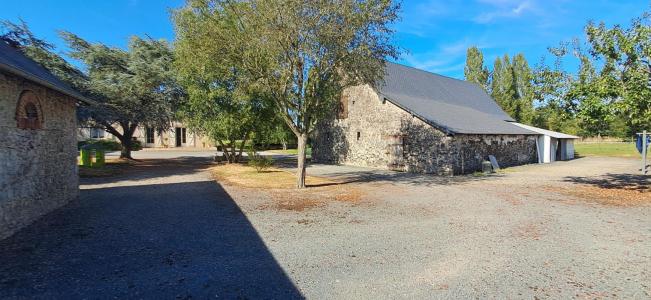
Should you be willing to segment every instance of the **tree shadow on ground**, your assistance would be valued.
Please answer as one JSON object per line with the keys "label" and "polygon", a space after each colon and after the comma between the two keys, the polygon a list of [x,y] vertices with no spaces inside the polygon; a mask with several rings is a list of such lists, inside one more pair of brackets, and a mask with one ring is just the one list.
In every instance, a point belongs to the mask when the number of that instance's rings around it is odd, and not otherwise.
{"label": "tree shadow on ground", "polygon": [[189,175],[201,172],[213,166],[213,161],[211,158],[199,157],[178,157],[180,158],[160,159],[140,159],[124,166],[121,166],[121,172],[115,175],[109,176],[80,178],[81,184],[102,184],[111,183],[123,180],[141,180],[171,176],[185,175]]}
{"label": "tree shadow on ground", "polygon": [[308,171],[308,175],[331,179],[335,182],[309,185],[312,187],[318,187],[359,183],[382,183],[399,184],[417,186],[428,186],[449,185],[462,184],[471,182],[488,181],[495,180],[506,176],[500,173],[486,174],[474,174],[450,176],[440,176],[432,174],[420,174],[387,170],[362,168],[333,165],[313,165],[313,169]]}
{"label": "tree shadow on ground", "polygon": [[220,186],[212,181],[114,187],[82,190],[80,199],[46,216],[7,239],[0,241],[0,298],[56,298],[67,299],[90,298],[212,298],[241,299],[254,298],[294,299],[303,297],[271,253],[253,226],[238,206]]}
{"label": "tree shadow on ground", "polygon": [[568,176],[564,178],[564,181],[579,184],[585,184],[607,189],[613,189],[634,190],[647,192],[651,190],[651,176],[630,174],[616,174],[608,173],[604,175],[592,177],[584,177]]}

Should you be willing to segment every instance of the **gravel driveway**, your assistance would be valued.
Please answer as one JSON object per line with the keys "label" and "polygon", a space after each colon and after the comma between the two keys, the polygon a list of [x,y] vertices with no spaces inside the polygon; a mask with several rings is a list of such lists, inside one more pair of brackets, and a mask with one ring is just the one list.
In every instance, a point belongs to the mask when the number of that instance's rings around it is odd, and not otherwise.
{"label": "gravel driveway", "polygon": [[[513,168],[502,174],[485,177],[463,176],[451,178],[413,175],[346,167],[314,166],[307,172],[340,180],[343,186],[362,190],[362,202],[334,202],[300,211],[276,208],[273,193],[234,186],[221,186],[210,181],[205,158],[186,158],[169,161],[154,161],[151,165],[116,178],[84,180],[80,200],[44,218],[0,244],[0,297],[115,298],[159,297],[202,298],[217,295],[221,298],[482,298],[651,298],[651,206],[620,207],[587,202],[557,191],[582,184],[615,182],[635,172],[636,160],[587,158],[568,162]],[[648,185],[648,178],[634,178],[641,189]]]}

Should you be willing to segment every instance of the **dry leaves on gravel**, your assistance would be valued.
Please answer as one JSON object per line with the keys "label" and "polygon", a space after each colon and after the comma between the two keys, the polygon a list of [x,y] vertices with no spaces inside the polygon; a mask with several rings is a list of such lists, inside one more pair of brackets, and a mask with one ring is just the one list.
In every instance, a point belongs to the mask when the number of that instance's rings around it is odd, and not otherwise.
{"label": "dry leaves on gravel", "polygon": [[553,192],[558,192],[564,195],[571,196],[584,201],[602,204],[606,205],[623,206],[651,205],[651,190],[633,189],[609,188],[584,184],[576,184],[569,186],[548,186],[545,190]]}

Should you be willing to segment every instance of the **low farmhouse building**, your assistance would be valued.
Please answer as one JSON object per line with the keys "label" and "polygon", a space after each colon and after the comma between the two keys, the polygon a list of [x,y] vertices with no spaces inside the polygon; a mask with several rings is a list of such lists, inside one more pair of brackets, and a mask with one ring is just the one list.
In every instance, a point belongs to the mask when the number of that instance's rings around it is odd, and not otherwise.
{"label": "low farmhouse building", "polygon": [[[134,133],[133,138],[139,141],[144,148],[214,148],[214,143],[207,137],[188,128],[181,122],[171,122],[169,129],[162,131],[152,127],[139,126]],[[91,140],[98,140],[105,139],[119,141],[115,137],[101,128],[96,128],[80,127],[77,132],[77,139],[80,141]],[[117,131],[121,131],[120,127],[116,126]]]}
{"label": "low farmhouse building", "polygon": [[33,221],[37,218],[67,203],[78,196],[77,146],[75,132],[77,127],[76,116],[76,105],[78,100],[88,101],[39,65],[5,42],[0,39],[0,135],[4,139],[0,146],[0,239],[5,238]]}
{"label": "low farmhouse building", "polygon": [[537,145],[540,133],[518,125],[478,85],[393,63],[387,63],[384,83],[376,90],[367,85],[354,87],[344,90],[337,115],[318,123],[313,139],[312,161],[317,162],[363,166],[421,173],[444,175],[463,174],[481,170],[482,161],[488,160],[488,155],[493,155],[501,167],[513,166],[539,162]]}

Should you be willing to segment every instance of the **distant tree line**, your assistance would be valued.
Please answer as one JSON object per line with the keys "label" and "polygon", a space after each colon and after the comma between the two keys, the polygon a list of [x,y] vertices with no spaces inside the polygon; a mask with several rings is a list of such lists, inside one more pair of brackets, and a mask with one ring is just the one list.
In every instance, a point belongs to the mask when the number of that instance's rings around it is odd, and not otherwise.
{"label": "distant tree line", "polygon": [[[492,69],[486,67],[482,52],[476,47],[468,48],[464,74],[466,80],[476,83],[489,93],[502,108],[518,122],[552,130],[587,136],[604,136],[629,137],[642,130],[651,128],[651,18],[648,12],[632,20],[628,27],[617,25],[608,27],[603,23],[590,22],[585,26],[586,41],[576,38],[570,42],[562,43],[557,47],[550,47],[549,51],[554,60],[550,67],[543,58],[532,70],[523,54],[495,58]],[[561,67],[567,57],[573,57],[580,62],[576,72],[569,72]]]}

